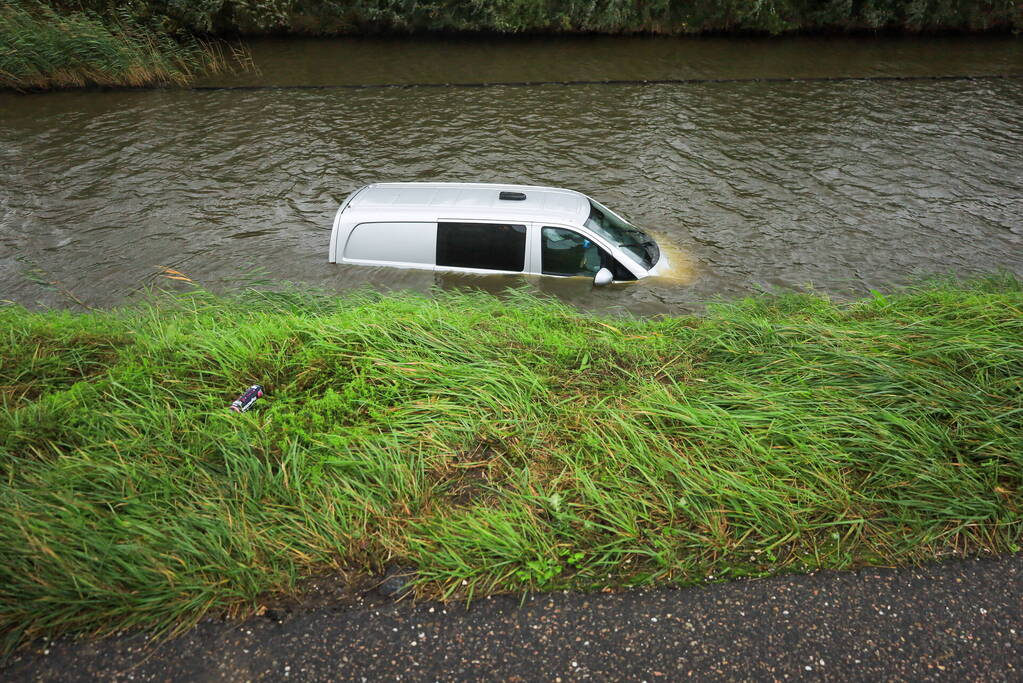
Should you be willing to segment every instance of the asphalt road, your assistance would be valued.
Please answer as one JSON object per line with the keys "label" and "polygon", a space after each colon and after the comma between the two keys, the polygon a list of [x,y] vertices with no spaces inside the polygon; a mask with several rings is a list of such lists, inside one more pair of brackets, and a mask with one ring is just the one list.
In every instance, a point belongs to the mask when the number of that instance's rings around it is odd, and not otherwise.
{"label": "asphalt road", "polygon": [[478,601],[471,607],[389,600],[374,594],[292,610],[276,609],[243,622],[205,621],[182,637],[153,646],[143,633],[90,642],[40,642],[8,659],[0,673],[5,680],[138,680],[179,681],[228,680],[495,680],[526,681],[627,680],[644,681],[705,680],[1023,680],[1023,554],[996,559],[959,561],[917,569],[832,572],[708,585],[681,590],[663,589],[604,594],[540,594],[521,598],[499,597]]}

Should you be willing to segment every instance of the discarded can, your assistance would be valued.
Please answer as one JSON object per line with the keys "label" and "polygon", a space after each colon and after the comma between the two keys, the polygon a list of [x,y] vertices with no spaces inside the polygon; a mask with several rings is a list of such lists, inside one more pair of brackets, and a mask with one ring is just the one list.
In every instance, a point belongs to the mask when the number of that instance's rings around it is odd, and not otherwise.
{"label": "discarded can", "polygon": [[260,398],[264,395],[264,391],[262,385],[253,385],[247,390],[237,399],[230,404],[230,409],[239,413],[244,412],[251,408],[258,398]]}

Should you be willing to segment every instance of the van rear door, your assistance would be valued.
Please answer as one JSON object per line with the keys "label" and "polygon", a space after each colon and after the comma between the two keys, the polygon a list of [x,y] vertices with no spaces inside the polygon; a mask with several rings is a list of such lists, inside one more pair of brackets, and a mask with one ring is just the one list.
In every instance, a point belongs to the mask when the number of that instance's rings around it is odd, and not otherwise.
{"label": "van rear door", "polygon": [[350,263],[433,269],[435,263],[437,237],[437,224],[432,222],[362,222],[353,227],[344,242],[342,262]]}

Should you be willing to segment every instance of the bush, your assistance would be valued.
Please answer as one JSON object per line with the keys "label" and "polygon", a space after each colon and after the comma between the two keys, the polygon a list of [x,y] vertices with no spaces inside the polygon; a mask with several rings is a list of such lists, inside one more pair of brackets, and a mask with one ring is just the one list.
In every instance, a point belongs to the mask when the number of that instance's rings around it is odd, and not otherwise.
{"label": "bush", "polygon": [[165,30],[205,33],[342,33],[439,31],[538,32],[573,32],[682,34],[721,31],[749,31],[775,33],[810,30],[978,30],[1023,28],[1023,6],[1013,0],[751,0],[694,0],[683,2],[664,0],[435,0],[159,0],[152,2],[115,3],[108,0],[60,1],[59,6],[70,9],[83,8],[107,15],[119,8],[139,19],[157,24]]}

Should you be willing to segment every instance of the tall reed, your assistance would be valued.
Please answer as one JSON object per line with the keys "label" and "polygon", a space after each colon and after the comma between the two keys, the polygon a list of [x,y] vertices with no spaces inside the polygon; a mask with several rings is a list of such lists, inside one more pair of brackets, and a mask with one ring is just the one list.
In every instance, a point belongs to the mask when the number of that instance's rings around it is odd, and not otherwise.
{"label": "tall reed", "polygon": [[141,86],[186,83],[198,75],[221,72],[231,67],[234,60],[216,43],[204,42],[192,37],[177,39],[136,22],[126,13],[112,19],[87,12],[59,12],[45,4],[15,1],[0,7],[0,87],[25,90],[88,86]]}

